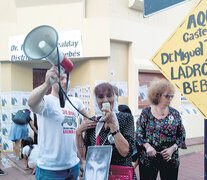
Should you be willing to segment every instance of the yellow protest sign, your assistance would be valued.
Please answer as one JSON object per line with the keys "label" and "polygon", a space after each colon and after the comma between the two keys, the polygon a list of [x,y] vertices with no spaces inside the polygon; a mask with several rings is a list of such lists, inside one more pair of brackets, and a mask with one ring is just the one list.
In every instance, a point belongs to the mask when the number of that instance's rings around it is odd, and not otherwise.
{"label": "yellow protest sign", "polygon": [[180,25],[168,39],[155,54],[151,59],[151,60],[160,70],[166,78],[170,80],[173,85],[177,87],[182,94],[188,99],[205,118],[207,118],[207,25],[207,0],[201,0],[185,18],[183,22]]}

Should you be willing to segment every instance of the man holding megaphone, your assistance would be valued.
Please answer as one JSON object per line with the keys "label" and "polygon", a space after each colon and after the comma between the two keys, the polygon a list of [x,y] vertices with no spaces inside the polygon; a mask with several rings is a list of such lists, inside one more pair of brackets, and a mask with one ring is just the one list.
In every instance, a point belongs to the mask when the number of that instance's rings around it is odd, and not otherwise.
{"label": "man holding megaphone", "polygon": [[[75,139],[75,135],[77,127],[77,119],[79,112],[85,115],[87,114],[83,104],[78,98],[70,97],[69,101],[65,101],[69,87],[70,82],[69,75],[73,68],[73,63],[58,50],[58,35],[55,29],[50,26],[44,25],[45,26],[40,26],[32,30],[26,37],[24,41],[23,48],[24,52],[29,59],[36,60],[45,58],[47,60],[53,65],[52,68],[47,71],[44,83],[32,91],[28,100],[28,104],[33,112],[36,113],[38,121],[38,138],[39,152],[35,176],[37,180],[55,179],[64,179],[77,180],[79,173],[79,159],[77,156],[77,151]],[[46,94],[52,86],[51,94],[47,95]]]}
{"label": "man holding megaphone", "polygon": [[[63,89],[67,94],[68,89],[67,84],[67,77],[66,73],[61,74],[59,75],[57,66],[53,66],[52,68],[47,71],[44,83],[32,91],[30,96],[28,100],[28,104],[33,112],[37,114],[38,124],[38,135],[39,155],[37,161],[37,165],[36,172],[35,176],[37,180],[50,179],[54,180],[59,178],[66,179],[77,180],[79,173],[79,158],[77,157],[77,153],[75,139],[75,135],[77,127],[77,119],[78,113],[71,104],[67,101],[65,101],[65,106],[60,108],[59,99],[59,88],[58,81]],[[87,114],[83,104],[79,99],[74,97],[70,97],[70,99],[77,109],[81,111],[83,114]],[[51,87],[52,87],[51,95],[45,95]]]}

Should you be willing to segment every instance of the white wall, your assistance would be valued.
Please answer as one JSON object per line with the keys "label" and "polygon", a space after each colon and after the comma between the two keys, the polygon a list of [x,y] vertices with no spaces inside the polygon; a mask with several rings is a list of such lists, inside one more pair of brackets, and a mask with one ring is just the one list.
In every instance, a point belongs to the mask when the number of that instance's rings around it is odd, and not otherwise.
{"label": "white wall", "polygon": [[[83,51],[83,60],[88,59],[104,59],[105,62],[112,55],[115,57],[114,53],[119,53],[118,46],[117,46],[110,42],[120,42],[123,44],[127,44],[128,75],[127,75],[129,94],[128,99],[128,103],[134,115],[139,115],[138,104],[138,70],[144,71],[157,72],[157,68],[149,61],[159,48],[167,39],[182,21],[199,0],[190,0],[176,6],[163,11],[147,18],[143,18],[143,12],[128,8],[129,0],[43,0],[12,0],[0,1],[0,48],[1,52],[0,57],[0,61],[4,61],[9,59],[8,37],[14,36],[22,34],[26,34],[32,29],[37,26],[45,24],[53,26],[57,31],[80,30],[82,35]],[[203,125],[201,116],[190,117],[185,117],[184,119],[187,123],[187,136],[190,137],[199,136],[203,134]],[[175,104],[175,106],[180,106],[180,102]],[[107,74],[110,70],[109,66]]]}

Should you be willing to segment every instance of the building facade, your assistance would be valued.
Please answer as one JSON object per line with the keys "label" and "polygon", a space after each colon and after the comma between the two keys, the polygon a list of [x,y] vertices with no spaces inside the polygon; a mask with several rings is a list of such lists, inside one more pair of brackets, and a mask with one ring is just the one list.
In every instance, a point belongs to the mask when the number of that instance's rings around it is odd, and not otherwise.
{"label": "building facade", "polygon": [[[70,94],[76,94],[83,100],[88,109],[89,115],[93,115],[93,89],[98,82],[105,81],[111,82],[119,87],[120,91],[119,103],[129,105],[135,117],[139,116],[144,100],[140,92],[144,93],[151,79],[155,76],[162,76],[158,70],[149,60],[177,27],[198,1],[194,0],[188,1],[143,19],[143,1],[139,0],[38,0],[34,1],[30,0],[11,0],[9,1],[0,1],[0,30],[1,36],[0,47],[1,51],[0,58],[0,79],[1,99],[7,99],[9,103],[3,104],[1,109],[2,113],[1,128],[6,128],[9,132],[9,125],[11,122],[11,114],[19,108],[27,105],[22,103],[22,99],[27,98],[32,89],[43,82],[45,71],[51,67],[50,62],[43,60],[29,60],[23,55],[22,46],[23,40],[30,31],[36,27],[44,25],[48,25],[56,29],[59,35],[59,49],[63,51],[74,63],[74,69],[71,73],[71,87],[74,91]],[[172,102],[172,106],[183,112],[182,115],[187,134],[187,138],[199,137],[204,135],[204,118],[196,111],[195,111],[191,104],[176,91],[176,95]],[[19,97],[20,99],[16,98],[18,103],[11,104],[12,97]],[[3,120],[3,114],[7,115],[9,119]],[[79,33],[76,37],[72,35],[74,31]],[[8,133],[4,133],[2,140],[8,136]],[[80,47],[75,49],[76,41]],[[76,40],[70,41],[70,36]],[[72,45],[74,49],[70,50]]]}

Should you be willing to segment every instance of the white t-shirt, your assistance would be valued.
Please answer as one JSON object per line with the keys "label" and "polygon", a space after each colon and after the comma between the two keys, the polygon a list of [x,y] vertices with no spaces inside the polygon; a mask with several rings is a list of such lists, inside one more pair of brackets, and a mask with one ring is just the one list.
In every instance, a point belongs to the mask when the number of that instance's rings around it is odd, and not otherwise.
{"label": "white t-shirt", "polygon": [[[77,156],[77,150],[75,136],[76,131],[78,122],[77,121],[78,113],[67,100],[66,100],[64,109],[60,107],[59,98],[56,97],[50,94],[45,96],[44,97],[45,104],[43,110],[37,114],[38,130],[38,136],[39,154],[37,164],[40,168],[50,170],[63,170],[68,169],[74,166],[79,163],[79,159]],[[70,100],[76,108],[80,111],[84,109],[84,105],[79,99],[74,97],[69,97]]]}
{"label": "white t-shirt", "polygon": [[27,156],[28,157],[28,166],[31,168],[35,168],[36,166],[37,159],[38,155],[38,151],[39,149],[38,145],[34,144],[30,154],[29,157],[28,156],[30,148],[28,145],[23,148],[22,150],[22,154]]}

